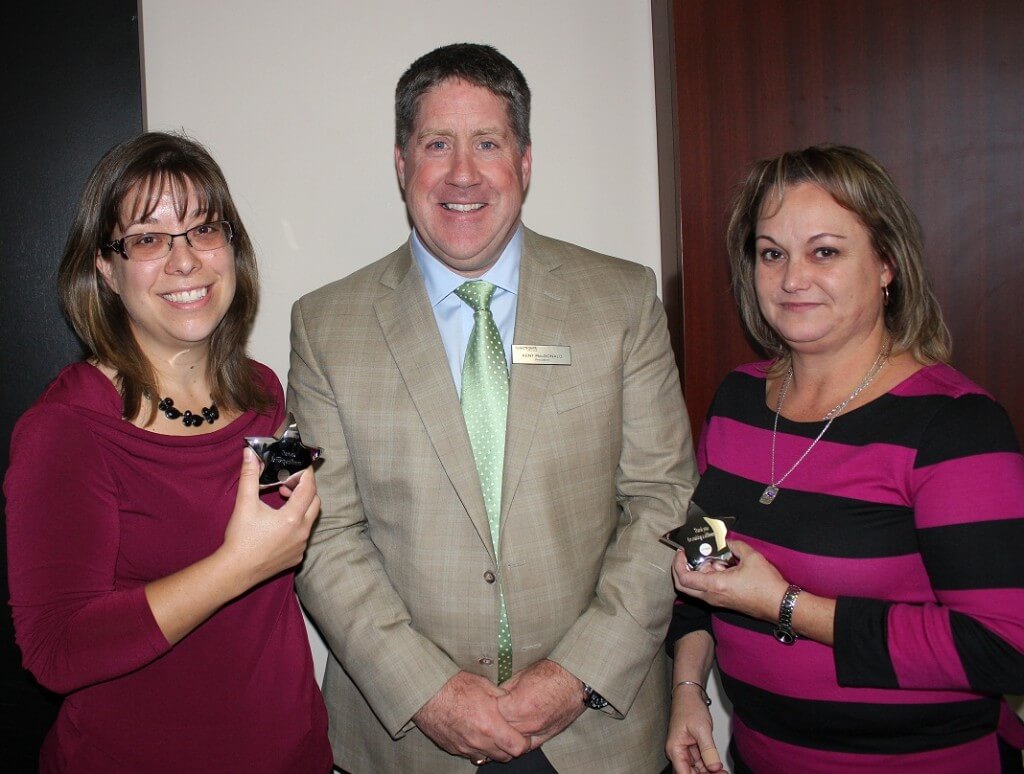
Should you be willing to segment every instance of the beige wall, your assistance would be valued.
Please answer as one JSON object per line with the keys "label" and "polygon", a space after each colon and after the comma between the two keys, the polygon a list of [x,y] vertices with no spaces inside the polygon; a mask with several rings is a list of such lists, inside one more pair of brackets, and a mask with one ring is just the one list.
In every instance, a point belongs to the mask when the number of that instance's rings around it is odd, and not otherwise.
{"label": "beige wall", "polygon": [[651,25],[649,0],[507,0],[446,7],[414,0],[296,0],[290,3],[262,0],[142,0],[147,129],[183,128],[208,146],[223,167],[260,254],[263,277],[263,304],[250,349],[283,377],[287,367],[287,327],[290,304],[301,294],[350,272],[389,252],[407,237],[408,227],[393,168],[393,90],[398,77],[416,56],[444,43],[464,41],[492,42],[521,67],[533,90],[534,176],[525,206],[525,222],[536,230],[659,268],[659,244]]}
{"label": "beige wall", "polygon": [[[410,0],[141,0],[147,121],[148,129],[183,129],[207,145],[223,167],[260,255],[263,280],[262,305],[250,348],[253,355],[287,377],[289,306],[302,294],[383,256],[406,238],[409,229],[393,168],[393,90],[398,77],[416,56],[444,43],[468,41],[493,43],[521,67],[533,90],[533,179],[525,207],[525,223],[541,232],[650,265],[660,275],[660,256],[650,0],[494,0],[447,6]],[[322,645],[314,641],[314,654],[321,668],[325,657]],[[719,734],[725,734],[726,720],[718,717]]]}

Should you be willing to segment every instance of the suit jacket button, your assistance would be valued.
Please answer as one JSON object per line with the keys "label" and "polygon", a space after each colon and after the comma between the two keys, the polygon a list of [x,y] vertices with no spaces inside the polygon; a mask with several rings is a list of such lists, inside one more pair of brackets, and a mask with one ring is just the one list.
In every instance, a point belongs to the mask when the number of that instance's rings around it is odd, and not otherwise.
{"label": "suit jacket button", "polygon": [[489,584],[493,584],[495,582],[496,578],[495,574],[492,571],[488,570],[483,575],[484,580]]}
{"label": "suit jacket button", "polygon": [[493,664],[493,659],[487,657],[483,657],[478,660],[478,663],[485,666],[489,666]]}

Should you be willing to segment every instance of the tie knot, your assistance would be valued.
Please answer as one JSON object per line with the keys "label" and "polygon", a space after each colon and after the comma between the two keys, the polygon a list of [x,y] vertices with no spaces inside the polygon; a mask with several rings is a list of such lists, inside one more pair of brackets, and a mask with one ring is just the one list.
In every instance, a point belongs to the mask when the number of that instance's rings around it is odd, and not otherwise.
{"label": "tie knot", "polygon": [[475,280],[464,283],[454,290],[455,295],[461,299],[475,311],[485,310],[489,309],[491,300],[496,288],[496,286],[488,282],[480,280]]}

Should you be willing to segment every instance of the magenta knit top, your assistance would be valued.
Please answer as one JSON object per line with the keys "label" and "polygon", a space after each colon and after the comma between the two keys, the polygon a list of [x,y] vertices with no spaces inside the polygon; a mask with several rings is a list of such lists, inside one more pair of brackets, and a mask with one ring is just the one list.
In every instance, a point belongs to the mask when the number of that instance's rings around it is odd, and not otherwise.
{"label": "magenta knit top", "polygon": [[327,772],[332,767],[325,708],[315,678],[307,636],[293,589],[292,572],[268,580],[223,607],[176,645],[167,643],[147,604],[143,586],[206,557],[219,547],[236,498],[244,436],[274,434],[284,419],[281,384],[267,367],[253,363],[255,376],[263,380],[274,401],[269,415],[250,412],[208,434],[176,438],[137,428],[121,418],[121,397],[107,378],[90,364],[78,363],[65,368],[15,427],[5,484],[11,601],[17,641],[25,664],[42,685],[67,696],[40,755],[42,772]]}

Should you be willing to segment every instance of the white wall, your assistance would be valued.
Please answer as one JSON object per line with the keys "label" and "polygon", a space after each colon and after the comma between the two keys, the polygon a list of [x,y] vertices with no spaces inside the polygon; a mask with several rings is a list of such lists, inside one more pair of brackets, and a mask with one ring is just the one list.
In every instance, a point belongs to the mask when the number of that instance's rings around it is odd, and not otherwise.
{"label": "white wall", "polygon": [[[409,229],[393,168],[393,91],[398,77],[416,57],[442,44],[464,41],[492,43],[519,65],[533,91],[533,178],[524,210],[524,222],[537,231],[649,265],[661,276],[650,0],[484,0],[471,4],[440,5],[412,0],[141,0],[147,121],[148,129],[182,129],[207,145],[224,170],[260,256],[263,283],[261,308],[250,347],[252,355],[287,377],[289,306],[301,295],[385,255],[405,239]],[[314,654],[322,670],[324,650],[314,642]],[[721,716],[715,720],[724,739],[726,720]]]}

